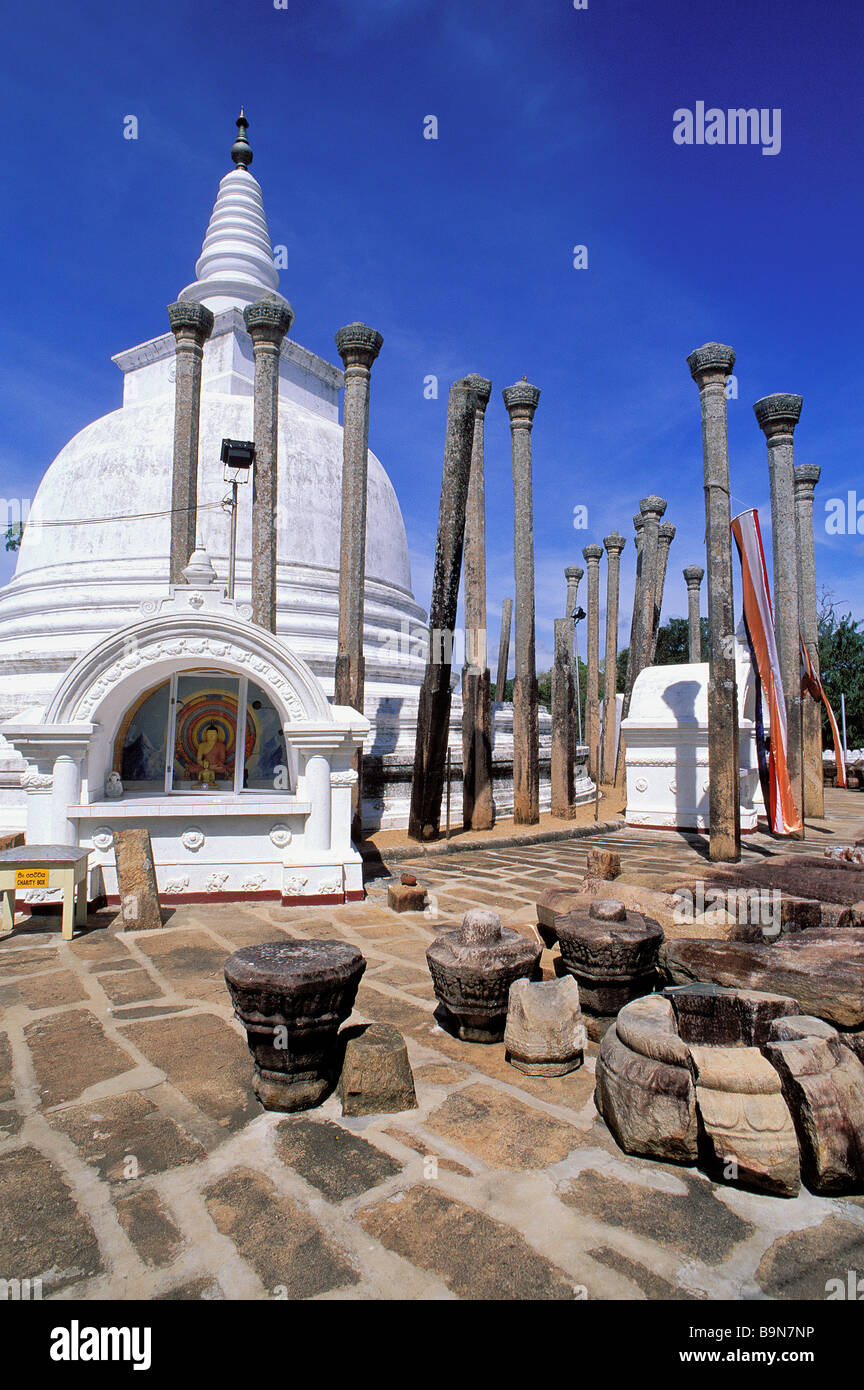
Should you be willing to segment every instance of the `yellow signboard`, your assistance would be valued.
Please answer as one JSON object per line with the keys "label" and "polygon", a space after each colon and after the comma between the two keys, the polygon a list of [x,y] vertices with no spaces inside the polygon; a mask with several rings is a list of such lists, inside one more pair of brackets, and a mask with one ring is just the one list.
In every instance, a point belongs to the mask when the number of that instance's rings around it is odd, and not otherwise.
{"label": "yellow signboard", "polygon": [[18,870],[15,874],[15,887],[22,890],[31,889],[43,889],[48,887],[49,879],[49,868],[31,868]]}

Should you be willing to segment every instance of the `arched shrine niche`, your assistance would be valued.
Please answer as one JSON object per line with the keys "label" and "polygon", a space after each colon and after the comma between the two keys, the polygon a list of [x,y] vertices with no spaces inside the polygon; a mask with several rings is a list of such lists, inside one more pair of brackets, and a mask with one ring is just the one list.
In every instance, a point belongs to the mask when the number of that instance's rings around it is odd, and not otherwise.
{"label": "arched shrine niche", "polygon": [[290,791],[288,763],[281,717],[265,689],[245,676],[216,669],[178,671],[137,697],[121,718],[114,742],[112,767],[119,773],[127,793],[162,794],[217,791],[230,796],[256,791]]}

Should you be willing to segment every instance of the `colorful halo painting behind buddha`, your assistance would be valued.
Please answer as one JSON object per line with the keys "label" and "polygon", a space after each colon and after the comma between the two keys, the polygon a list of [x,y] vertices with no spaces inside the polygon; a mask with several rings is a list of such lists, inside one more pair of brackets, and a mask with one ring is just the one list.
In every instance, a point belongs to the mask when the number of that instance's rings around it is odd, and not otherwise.
{"label": "colorful halo painting behind buddha", "polygon": [[[234,772],[238,698],[222,689],[198,691],[188,697],[178,709],[175,745],[175,763],[178,771],[182,769],[188,779],[204,783],[233,782]],[[246,718],[245,756],[249,758],[258,744],[259,732],[253,711],[247,707]]]}

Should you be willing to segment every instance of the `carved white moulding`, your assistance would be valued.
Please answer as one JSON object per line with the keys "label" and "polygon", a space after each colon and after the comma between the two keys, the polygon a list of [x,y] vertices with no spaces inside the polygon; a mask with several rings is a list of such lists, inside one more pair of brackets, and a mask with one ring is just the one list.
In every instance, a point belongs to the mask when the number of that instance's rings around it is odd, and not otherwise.
{"label": "carved white moulding", "polygon": [[182,878],[176,878],[171,880],[166,883],[162,891],[166,894],[179,894],[188,890],[190,881],[187,876]]}
{"label": "carved white moulding", "polygon": [[30,765],[22,775],[20,783],[21,787],[31,790],[49,790],[53,788],[53,775],[49,774],[40,774],[35,766]]}
{"label": "carved white moulding", "polygon": [[282,891],[285,896],[298,896],[302,895],[308,882],[308,878],[302,878],[298,876],[290,876],[283,879],[283,887]]}
{"label": "carved white moulding", "polygon": [[181,842],[187,850],[194,853],[201,849],[205,842],[206,838],[205,834],[201,828],[197,826],[190,826],[184,832],[181,837]]}
{"label": "carved white moulding", "polygon": [[289,826],[279,823],[271,827],[269,833],[269,837],[274,846],[281,849],[286,847],[292,842],[292,833]]}

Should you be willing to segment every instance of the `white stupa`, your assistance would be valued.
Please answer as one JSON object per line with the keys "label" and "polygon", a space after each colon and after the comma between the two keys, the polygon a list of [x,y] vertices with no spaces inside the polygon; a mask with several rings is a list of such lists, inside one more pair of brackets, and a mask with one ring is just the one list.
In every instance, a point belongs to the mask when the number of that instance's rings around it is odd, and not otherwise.
{"label": "white stupa", "polygon": [[[113,356],[124,377],[122,407],[89,424],[64,447],[46,472],[35,496],[12,581],[0,590],[0,832],[24,827],[26,799],[20,783],[28,764],[8,746],[2,726],[38,723],[76,661],[166,599],[168,593],[174,416],[175,339],[170,330]],[[341,492],[343,445],[338,411],[343,371],[287,338],[280,360],[278,459],[278,638],[313,672],[332,699],[337,634]],[[204,346],[200,425],[198,538],[223,585],[228,573],[229,525],[220,449],[222,438],[252,439],[254,362],[241,310],[266,293],[282,298],[259,184],[248,168],[252,156],[242,112],[232,170],[223,177],[192,282],[178,298],[204,304],[215,316],[214,330]],[[414,601],[406,531],[394,488],[380,461],[369,452],[365,617],[366,715],[372,726],[365,748],[371,773],[364,781],[364,823],[370,827],[407,825],[418,699],[427,642],[424,611]],[[494,732],[498,815],[512,810],[512,706],[496,706]],[[250,597],[251,487],[239,488],[236,599],[241,609]],[[461,759],[460,701],[455,694],[451,735],[456,763]],[[543,718],[540,757],[548,768],[549,720]],[[548,773],[544,777],[540,804],[549,805]]]}

